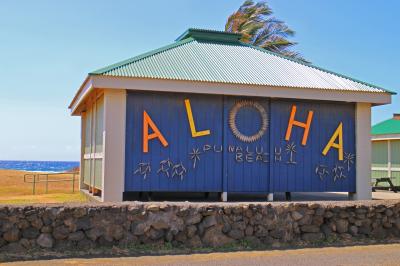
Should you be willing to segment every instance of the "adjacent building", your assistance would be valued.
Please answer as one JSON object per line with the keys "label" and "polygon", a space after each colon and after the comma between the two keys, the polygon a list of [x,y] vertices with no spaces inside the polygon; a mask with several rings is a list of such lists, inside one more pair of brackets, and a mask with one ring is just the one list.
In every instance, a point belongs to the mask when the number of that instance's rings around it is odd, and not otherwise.
{"label": "adjacent building", "polygon": [[136,199],[144,193],[170,192],[177,193],[217,193],[226,201],[230,193],[259,193],[271,196],[276,192],[320,192],[335,191],[348,192],[353,199],[371,199],[371,152],[370,133],[371,127],[371,106],[391,103],[392,93],[382,88],[308,64],[278,55],[240,41],[241,34],[207,30],[189,29],[169,45],[89,73],[70,104],[71,114],[82,117],[81,189],[103,201],[118,201]]}
{"label": "adjacent building", "polygon": [[372,139],[372,179],[384,177],[389,177],[392,179],[392,183],[396,186],[400,186],[400,114],[394,114],[392,118],[379,123],[373,126],[371,131]]}

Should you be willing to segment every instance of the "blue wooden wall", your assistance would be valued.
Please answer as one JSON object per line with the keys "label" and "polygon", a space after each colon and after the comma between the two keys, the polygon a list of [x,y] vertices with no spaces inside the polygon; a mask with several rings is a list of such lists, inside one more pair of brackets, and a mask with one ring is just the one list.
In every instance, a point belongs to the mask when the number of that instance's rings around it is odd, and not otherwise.
{"label": "blue wooden wall", "polygon": [[[228,148],[224,154],[225,176],[224,191],[237,192],[264,192],[270,190],[270,175],[269,171],[270,165],[270,160],[269,156],[270,150],[270,131],[268,127],[265,134],[257,141],[249,143],[238,140],[233,134],[228,124],[229,112],[236,102],[244,99],[252,101],[256,101],[262,105],[269,114],[269,99],[257,98],[229,97],[225,97],[224,104],[224,145]],[[242,134],[249,136],[256,134],[261,125],[261,118],[256,109],[249,107],[243,107],[238,112],[236,118],[237,127]],[[229,146],[235,149],[235,152],[229,151]],[[257,153],[262,157],[257,161]],[[271,119],[268,114],[268,121]]]}
{"label": "blue wooden wall", "polygon": [[[354,104],[342,103],[292,101],[276,100],[271,102],[271,132],[272,154],[275,148],[282,150],[282,161],[276,161],[274,159],[270,169],[271,183],[271,190],[279,192],[292,191],[315,192],[322,191],[351,192],[355,192],[355,159],[353,158],[353,163],[349,162],[350,170],[348,171],[347,164],[343,161],[338,160],[338,150],[332,147],[325,157],[322,155],[322,151],[341,122],[343,123],[343,139],[344,153],[355,156],[355,109]],[[312,110],[314,113],[307,143],[304,147],[301,144],[304,129],[299,127],[293,127],[290,141],[285,141],[285,136],[292,105],[296,105],[297,109],[295,119],[296,121],[306,122],[308,111]],[[294,144],[296,151],[293,156],[294,163],[288,163],[290,154],[286,150],[287,144]],[[319,173],[323,173],[320,169],[325,168],[327,173],[320,177],[316,172],[318,166]],[[333,169],[337,166],[336,174],[342,178],[334,180],[335,174]]]}
{"label": "blue wooden wall", "polygon": [[[138,93],[130,92],[127,96],[126,139],[126,166],[125,191],[202,191],[217,192],[222,190],[222,161],[223,153],[213,151],[219,151],[222,144],[223,128],[223,112],[223,96],[190,95],[171,93]],[[158,139],[149,140],[149,153],[142,153],[143,123],[143,110],[148,113],[168,142],[168,146],[163,148]],[[184,103],[185,98],[190,99],[197,130],[210,129],[212,134],[202,137],[192,138]],[[134,174],[140,163],[150,163],[151,171],[145,177],[139,173]],[[172,168],[181,163],[187,172],[181,176],[176,175],[172,177],[173,173]],[[160,171],[160,162],[169,159],[172,164],[169,168],[168,173]],[[195,168],[190,153],[197,149],[200,153]],[[180,166],[177,172],[182,172]],[[210,149],[206,145],[213,145]]]}
{"label": "blue wooden wall", "polygon": [[[246,192],[327,191],[355,191],[355,107],[352,103],[341,103],[254,98],[193,94],[128,92],[127,103],[125,191],[224,192]],[[256,141],[249,143],[240,141],[232,132],[229,126],[229,114],[232,107],[240,100],[248,100],[259,103],[268,113],[268,128],[264,135]],[[261,116],[254,108],[244,107],[239,110],[236,117],[237,128],[245,135],[251,135],[259,130],[261,123]],[[148,113],[168,142],[168,147],[163,147],[158,139],[149,140],[149,153],[143,153],[142,149],[143,113],[144,109]],[[290,141],[284,140],[292,105],[297,105],[295,120],[305,122],[308,110],[314,110],[314,115],[306,147],[300,144],[304,129],[294,126]],[[338,160],[337,149],[332,148],[325,157],[322,151],[341,121],[343,125],[344,152],[352,158],[351,162]],[[192,138],[185,107],[184,100],[189,98],[197,131],[210,129],[211,135]],[[286,151],[288,143],[294,145],[294,151],[290,164],[290,153]],[[174,167],[182,172],[182,165],[185,169],[185,174],[172,176]],[[160,163],[170,161],[169,167],[161,169]],[[146,172],[139,164],[151,166]],[[262,153],[262,160],[256,160],[256,155]]]}

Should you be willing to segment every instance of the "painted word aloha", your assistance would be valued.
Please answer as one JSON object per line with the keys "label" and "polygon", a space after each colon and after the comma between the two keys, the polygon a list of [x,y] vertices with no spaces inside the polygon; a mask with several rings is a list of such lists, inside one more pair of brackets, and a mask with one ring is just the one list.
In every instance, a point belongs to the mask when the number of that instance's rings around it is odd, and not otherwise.
{"label": "painted word aloha", "polygon": [[[308,110],[307,118],[305,122],[295,120],[297,109],[296,105],[292,105],[285,136],[283,137],[288,143],[291,139],[292,131],[293,127],[299,127],[304,129],[301,141],[302,146],[306,147],[313,119],[314,111],[312,110]],[[143,152],[146,153],[149,151],[148,144],[149,141],[157,138],[164,147],[168,147],[168,141],[159,129],[146,110],[143,110]],[[322,151],[322,155],[326,156],[331,149],[334,148],[338,150],[338,160],[343,162],[343,124],[341,121]],[[196,127],[190,101],[189,99],[185,99],[184,102],[192,138],[207,136],[211,134],[211,130],[209,129],[198,131]],[[246,142],[260,139],[265,132],[266,123],[262,123],[261,128],[259,132],[260,136],[251,136],[247,137],[238,131],[236,125],[232,125],[232,123],[236,123],[233,118],[231,122],[230,128],[233,128],[235,132],[233,132],[236,137],[239,135],[241,140]],[[243,106],[255,106],[264,118],[265,116],[263,108],[256,102],[253,104],[246,102],[245,104],[239,105],[235,105],[233,108],[235,112]],[[287,149],[293,149],[289,143]],[[153,133],[148,133],[150,128]],[[291,154],[293,154],[292,150]]]}

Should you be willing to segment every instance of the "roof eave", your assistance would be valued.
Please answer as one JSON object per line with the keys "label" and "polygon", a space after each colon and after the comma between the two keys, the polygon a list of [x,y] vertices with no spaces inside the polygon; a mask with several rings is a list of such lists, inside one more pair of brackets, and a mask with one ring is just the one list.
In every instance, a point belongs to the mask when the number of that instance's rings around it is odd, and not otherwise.
{"label": "roof eave", "polygon": [[77,113],[77,110],[80,106],[85,97],[87,96],[93,87],[92,83],[93,85],[92,75],[88,75],[83,82],[74,96],[74,97],[68,107],[70,109],[71,113],[71,115],[76,116],[74,115],[79,115],[79,113]]}
{"label": "roof eave", "polygon": [[371,132],[371,140],[374,141],[391,140],[399,140],[400,138],[400,133],[394,133],[376,134],[372,134]]}
{"label": "roof eave", "polygon": [[[225,95],[237,95],[256,96],[278,98],[309,99],[314,100],[325,100],[349,102],[358,102],[369,103],[373,106],[387,104],[391,102],[391,95],[386,92],[347,91],[298,87],[281,87],[257,84],[253,84],[217,82],[193,80],[184,80],[138,77],[127,77],[100,75],[90,75],[92,87],[98,89],[110,89],[123,88],[127,90],[152,91],[163,91],[172,92],[212,94]],[[287,95],[285,93],[290,91]]]}

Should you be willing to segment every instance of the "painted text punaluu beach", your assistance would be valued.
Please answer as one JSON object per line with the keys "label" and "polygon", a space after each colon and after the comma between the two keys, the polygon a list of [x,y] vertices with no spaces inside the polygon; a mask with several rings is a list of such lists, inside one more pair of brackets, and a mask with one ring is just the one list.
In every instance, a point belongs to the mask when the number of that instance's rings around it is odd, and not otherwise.
{"label": "painted text punaluu beach", "polygon": [[69,105],[73,115],[80,115],[82,119],[81,189],[105,201],[118,201],[134,199],[144,192],[194,192],[219,193],[224,201],[230,193],[258,193],[271,195],[275,192],[348,192],[353,199],[370,199],[370,115],[372,106],[390,103],[392,93],[379,87],[310,65],[295,61],[240,42],[240,35],[216,31],[189,29],[170,45],[90,73]]}

